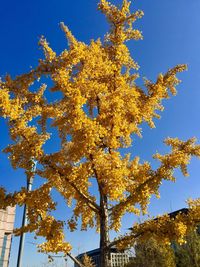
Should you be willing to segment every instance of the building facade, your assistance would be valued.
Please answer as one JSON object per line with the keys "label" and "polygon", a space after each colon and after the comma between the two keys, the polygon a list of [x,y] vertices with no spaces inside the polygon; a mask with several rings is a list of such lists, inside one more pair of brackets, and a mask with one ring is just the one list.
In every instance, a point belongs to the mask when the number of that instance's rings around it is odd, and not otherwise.
{"label": "building facade", "polygon": [[[116,248],[112,248],[110,251],[110,261],[111,267],[124,267],[125,264],[129,262],[129,257],[127,253],[125,252],[118,252]],[[100,249],[95,249],[81,254],[77,256],[77,259],[81,261],[82,261],[83,256],[86,254],[90,257],[95,265],[95,267],[100,267]],[[77,263],[76,265],[75,263],[74,267],[78,267]]]}
{"label": "building facade", "polygon": [[8,267],[9,261],[10,251],[12,238],[12,234],[14,225],[15,213],[15,207],[8,207],[4,210],[0,209],[0,267]]}

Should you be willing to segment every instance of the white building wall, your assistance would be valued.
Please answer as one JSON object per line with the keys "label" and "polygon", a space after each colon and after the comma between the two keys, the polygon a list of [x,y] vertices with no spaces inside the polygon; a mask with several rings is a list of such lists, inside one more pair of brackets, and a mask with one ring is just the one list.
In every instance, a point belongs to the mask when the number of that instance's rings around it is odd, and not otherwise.
{"label": "white building wall", "polygon": [[4,210],[0,210],[0,267],[8,267],[9,261],[10,250],[11,246],[12,234],[14,225],[15,213],[15,207],[8,207]]}

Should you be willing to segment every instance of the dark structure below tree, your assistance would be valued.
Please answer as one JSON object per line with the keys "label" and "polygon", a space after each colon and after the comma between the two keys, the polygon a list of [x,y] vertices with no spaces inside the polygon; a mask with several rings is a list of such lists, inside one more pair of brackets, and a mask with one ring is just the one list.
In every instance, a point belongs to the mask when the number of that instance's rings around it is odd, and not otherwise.
{"label": "dark structure below tree", "polygon": [[[124,251],[120,251],[120,252],[115,248],[111,248],[110,251],[110,261],[111,267],[121,267],[125,266],[125,264],[129,262],[129,255]],[[100,267],[100,249],[98,248],[78,255],[77,258],[77,259],[81,261],[82,260],[84,255],[86,254],[91,258],[94,263],[96,267]],[[78,267],[79,266],[75,264],[74,267]]]}

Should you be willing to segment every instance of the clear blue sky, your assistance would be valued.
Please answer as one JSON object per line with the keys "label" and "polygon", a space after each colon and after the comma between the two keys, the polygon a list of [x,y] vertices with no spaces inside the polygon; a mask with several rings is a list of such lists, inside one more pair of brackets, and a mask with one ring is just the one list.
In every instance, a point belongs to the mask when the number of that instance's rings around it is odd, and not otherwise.
{"label": "clear blue sky", "polygon": [[[165,107],[161,120],[156,120],[156,129],[151,130],[147,127],[143,126],[143,139],[136,138],[134,145],[130,150],[134,155],[139,154],[143,160],[151,160],[151,155],[157,151],[162,152],[168,151],[161,141],[168,136],[186,139],[195,136],[200,140],[200,58],[200,0],[134,0],[132,5],[133,10],[142,9],[146,16],[136,24],[142,30],[144,37],[143,41],[128,43],[134,57],[141,67],[140,74],[154,80],[159,72],[164,72],[169,68],[179,63],[188,63],[189,70],[179,76],[183,82],[178,88],[178,95],[164,103]],[[97,11],[97,0],[91,0],[86,1],[80,0],[50,0],[20,1],[8,0],[1,3],[0,29],[1,40],[0,45],[0,76],[9,73],[13,76],[29,71],[30,66],[36,66],[38,61],[42,54],[37,45],[40,36],[44,35],[58,53],[66,47],[66,41],[58,25],[59,21],[64,21],[78,39],[87,43],[92,39],[102,37],[107,29],[107,24],[102,14]],[[200,196],[200,161],[193,159],[189,167],[190,177],[185,179],[177,170],[177,183],[164,183],[160,190],[162,199],[156,200],[153,196],[149,211],[151,215],[155,215],[185,207],[185,200],[191,197],[196,198]],[[5,155],[0,153],[0,184],[12,191],[25,184],[25,177],[22,171],[13,171]],[[89,233],[66,233],[66,239],[71,241],[74,246],[74,253],[82,252],[86,250],[96,248],[98,244],[98,236],[89,230]],[[27,235],[25,244],[24,263],[23,267],[42,266],[41,262],[45,262],[45,257],[37,254],[34,245],[29,242],[35,242],[31,235]],[[0,149],[4,148],[9,141],[5,123],[0,119],[1,133]],[[12,250],[10,267],[15,267],[19,238],[14,238]],[[58,213],[59,217],[65,218],[68,211],[57,194],[56,199],[60,202]],[[124,221],[122,232],[132,225],[135,218],[127,216]],[[16,227],[20,225],[21,217],[21,210],[17,209]],[[120,0],[113,0],[113,3],[120,3]]]}

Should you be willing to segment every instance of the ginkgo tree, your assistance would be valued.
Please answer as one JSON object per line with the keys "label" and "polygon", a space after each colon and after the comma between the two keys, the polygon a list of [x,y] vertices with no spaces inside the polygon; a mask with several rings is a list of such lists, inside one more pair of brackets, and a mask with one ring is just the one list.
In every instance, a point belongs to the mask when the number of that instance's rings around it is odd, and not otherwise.
{"label": "ginkgo tree", "polygon": [[[190,208],[188,214],[180,214],[172,221],[169,216],[163,216],[157,220],[149,220],[142,224],[133,226],[131,233],[113,240],[109,240],[109,230],[119,231],[121,224],[121,219],[127,212],[135,214],[146,213],[151,194],[158,195],[159,187],[163,180],[175,181],[174,170],[179,167],[183,174],[188,175],[187,166],[192,156],[200,157],[200,146],[195,144],[197,140],[193,139],[182,141],[177,138],[169,138],[164,141],[172,149],[167,155],[155,154],[154,158],[160,161],[160,165],[157,169],[153,169],[149,162],[141,162],[139,157],[131,158],[129,154],[121,153],[122,149],[130,146],[133,134],[141,137],[141,124],[146,122],[151,128],[155,127],[153,119],[160,117],[159,112],[163,109],[162,100],[176,94],[176,87],[180,82],[176,74],[187,69],[186,65],[178,65],[163,74],[159,74],[156,83],[146,79],[144,83],[146,90],[136,84],[138,65],[132,57],[126,43],[126,41],[143,39],[140,31],[134,28],[134,22],[143,16],[143,11],[130,12],[130,2],[124,0],[120,8],[104,0],[101,0],[98,6],[99,10],[105,15],[110,25],[110,29],[103,40],[92,40],[88,45],[77,40],[63,23],[60,24],[68,41],[68,48],[58,55],[51,48],[43,36],[39,43],[44,51],[44,59],[40,60],[38,65],[28,73],[12,78],[7,74],[0,83],[0,115],[7,120],[10,136],[12,142],[3,150],[8,154],[13,168],[23,168],[29,179],[33,176],[32,163],[33,159],[38,162],[35,173],[44,179],[44,183],[36,189],[30,192],[23,186],[20,191],[12,193],[7,192],[1,187],[0,192],[0,204],[1,208],[11,205],[27,205],[28,224],[20,229],[16,229],[15,233],[19,235],[23,232],[34,232],[36,236],[46,237],[46,241],[38,247],[40,251],[69,254],[72,247],[65,239],[64,232],[64,223],[52,215],[52,210],[56,210],[56,204],[52,196],[51,189],[56,189],[66,200],[67,205],[71,206],[73,214],[67,221],[70,230],[74,231],[78,227],[77,222],[81,222],[81,229],[85,230],[89,227],[96,229],[100,236],[100,257],[101,267],[109,267],[109,251],[112,246],[116,246],[120,249],[126,247],[139,238],[145,238],[153,234],[161,241],[168,243],[171,239],[182,242],[187,231],[196,224],[200,217],[200,203],[198,199],[190,202]],[[45,152],[44,145],[54,136],[50,133],[51,128],[59,132],[60,149],[52,153]],[[51,93],[60,92],[62,96],[59,100],[53,101],[49,94],[44,95],[46,87]],[[33,90],[44,76],[52,80],[53,86],[46,85],[41,83],[37,90]],[[98,194],[94,194],[91,188],[96,183],[98,187]]]}

